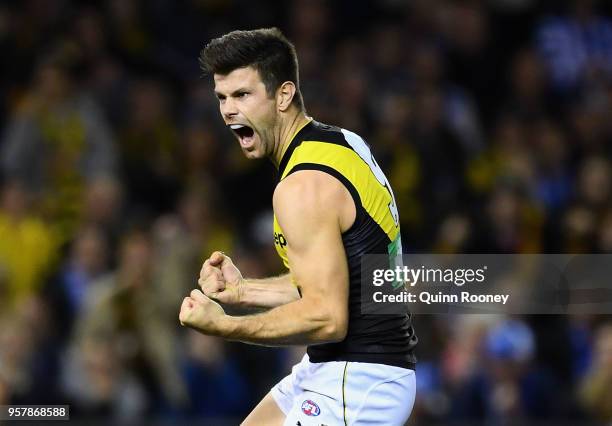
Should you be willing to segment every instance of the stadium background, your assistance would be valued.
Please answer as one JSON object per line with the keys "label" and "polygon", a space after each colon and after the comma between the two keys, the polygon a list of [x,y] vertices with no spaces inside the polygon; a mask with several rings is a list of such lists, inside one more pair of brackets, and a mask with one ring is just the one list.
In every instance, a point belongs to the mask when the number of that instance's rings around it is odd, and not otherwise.
{"label": "stadium background", "polygon": [[[307,111],[317,119],[351,129],[366,137],[392,184],[399,204],[405,250],[410,252],[605,253],[612,252],[612,119],[612,26],[610,2],[587,1],[482,0],[290,1],[233,0],[137,1],[4,0],[0,4],[0,162],[2,170],[0,214],[0,404],[70,403],[74,418],[116,423],[236,424],[300,356],[302,349],[274,349],[222,342],[178,327],[179,300],[194,286],[202,259],[216,248],[231,254],[246,276],[257,277],[281,271],[274,252],[270,208],[276,173],[270,163],[246,161],[220,119],[209,79],[202,79],[196,57],[206,41],[229,30],[278,25],[296,44]],[[410,424],[581,425],[612,421],[612,324],[610,316],[465,316],[422,316],[414,319],[419,337],[418,398]]]}

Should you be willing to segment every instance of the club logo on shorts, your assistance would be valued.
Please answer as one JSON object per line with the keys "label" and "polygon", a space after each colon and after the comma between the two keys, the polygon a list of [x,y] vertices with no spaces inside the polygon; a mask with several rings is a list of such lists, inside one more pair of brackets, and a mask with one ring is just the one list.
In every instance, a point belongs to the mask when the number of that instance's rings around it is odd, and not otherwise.
{"label": "club logo on shorts", "polygon": [[303,413],[309,416],[318,416],[320,413],[320,409],[319,407],[314,401],[310,400],[306,400],[302,403],[301,408],[303,412]]}

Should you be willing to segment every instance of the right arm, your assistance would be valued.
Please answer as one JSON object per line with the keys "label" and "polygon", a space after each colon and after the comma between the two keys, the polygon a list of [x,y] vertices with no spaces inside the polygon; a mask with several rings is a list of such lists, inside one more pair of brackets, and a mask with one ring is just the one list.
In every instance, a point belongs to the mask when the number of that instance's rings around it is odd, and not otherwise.
{"label": "right arm", "polygon": [[245,279],[229,257],[218,251],[212,254],[210,258],[205,261],[200,273],[200,278],[198,282],[204,294],[216,301],[244,312],[249,312],[253,310],[267,310],[300,299],[300,294],[297,287],[292,281],[289,273],[276,277],[261,279]]}

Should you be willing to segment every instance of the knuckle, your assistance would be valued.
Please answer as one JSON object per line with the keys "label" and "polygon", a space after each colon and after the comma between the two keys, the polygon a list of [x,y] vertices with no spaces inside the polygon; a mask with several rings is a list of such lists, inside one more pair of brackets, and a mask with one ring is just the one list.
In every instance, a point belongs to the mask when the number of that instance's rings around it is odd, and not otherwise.
{"label": "knuckle", "polygon": [[212,288],[216,288],[221,287],[221,281],[217,278],[219,277],[208,277],[205,279],[199,280],[199,284],[203,287]]}

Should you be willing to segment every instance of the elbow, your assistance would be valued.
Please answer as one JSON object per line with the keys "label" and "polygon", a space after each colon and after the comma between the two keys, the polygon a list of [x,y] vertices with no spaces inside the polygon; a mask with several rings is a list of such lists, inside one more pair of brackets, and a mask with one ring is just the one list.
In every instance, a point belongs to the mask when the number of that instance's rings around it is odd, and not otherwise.
{"label": "elbow", "polygon": [[312,344],[316,344],[333,343],[342,341],[346,338],[348,331],[348,309],[342,307],[334,303],[328,303],[324,300],[310,300],[307,298],[302,298],[301,303],[308,303],[306,311],[308,318],[306,321],[309,325],[309,339]]}
{"label": "elbow", "polygon": [[326,323],[321,332],[321,337],[322,343],[331,343],[343,341],[346,337],[348,330],[348,322],[346,319],[334,318],[330,318]]}

